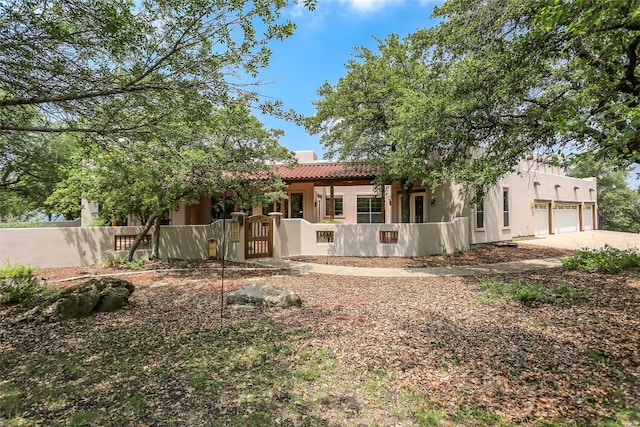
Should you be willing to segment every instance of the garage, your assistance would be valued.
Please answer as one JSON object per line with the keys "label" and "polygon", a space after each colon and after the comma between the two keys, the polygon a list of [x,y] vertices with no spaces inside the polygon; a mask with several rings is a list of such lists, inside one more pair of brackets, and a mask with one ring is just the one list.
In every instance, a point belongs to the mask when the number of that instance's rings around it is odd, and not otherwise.
{"label": "garage", "polygon": [[556,204],[553,209],[553,225],[554,233],[567,233],[580,231],[579,205],[575,204]]}
{"label": "garage", "polygon": [[549,235],[549,224],[548,203],[534,203],[534,235],[538,236],[545,235]]}

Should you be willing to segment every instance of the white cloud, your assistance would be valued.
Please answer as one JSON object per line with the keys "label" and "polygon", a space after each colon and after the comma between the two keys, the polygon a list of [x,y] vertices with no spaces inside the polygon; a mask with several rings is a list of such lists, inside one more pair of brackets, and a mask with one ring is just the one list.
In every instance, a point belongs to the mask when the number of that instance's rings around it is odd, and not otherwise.
{"label": "white cloud", "polygon": [[388,5],[401,4],[405,2],[405,0],[338,0],[342,3],[347,3],[350,8],[358,12],[363,12],[363,13],[376,11],[381,9]]}

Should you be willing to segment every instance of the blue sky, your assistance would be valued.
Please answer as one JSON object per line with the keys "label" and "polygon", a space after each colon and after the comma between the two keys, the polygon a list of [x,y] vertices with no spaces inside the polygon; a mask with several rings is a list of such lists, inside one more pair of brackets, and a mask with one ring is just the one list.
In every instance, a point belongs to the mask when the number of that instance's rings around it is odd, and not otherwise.
{"label": "blue sky", "polygon": [[[346,74],[345,65],[355,52],[356,47],[364,46],[375,50],[377,46],[376,38],[383,39],[393,33],[403,37],[421,28],[434,26],[437,22],[430,18],[435,6],[443,4],[445,0],[318,0],[317,8],[312,12],[300,6],[286,10],[287,17],[297,24],[297,30],[293,36],[281,42],[274,42],[271,46],[273,53],[270,64],[261,77],[264,85],[257,89],[260,93],[274,100],[282,100],[286,109],[292,108],[305,116],[314,115],[315,109],[311,102],[318,99],[317,90],[326,81],[335,84]],[[265,116],[260,116],[266,127],[285,130],[285,136],[280,139],[280,143],[292,150],[314,150],[322,159],[323,149],[319,142],[319,136],[309,136],[303,128],[283,120]],[[629,175],[629,183],[634,188],[640,185],[640,167],[635,166],[635,171]]]}
{"label": "blue sky", "polygon": [[[383,39],[393,32],[403,37],[419,29],[435,25],[435,21],[430,19],[435,4],[442,4],[443,0],[318,0],[317,8],[312,12],[300,7],[288,9],[288,18],[297,24],[297,30],[292,37],[270,45],[273,53],[269,67],[263,72],[262,81],[266,84],[257,89],[261,94],[282,101],[286,109],[291,108],[306,116],[313,115],[315,111],[312,101],[318,99],[317,90],[326,81],[335,84],[346,72],[345,65],[355,52],[356,47],[365,46],[374,50],[377,46],[376,38]],[[319,142],[319,136],[309,136],[304,129],[288,122],[270,117],[261,117],[266,127],[282,129],[286,132],[279,142],[292,150],[314,150],[321,159],[323,150]]]}

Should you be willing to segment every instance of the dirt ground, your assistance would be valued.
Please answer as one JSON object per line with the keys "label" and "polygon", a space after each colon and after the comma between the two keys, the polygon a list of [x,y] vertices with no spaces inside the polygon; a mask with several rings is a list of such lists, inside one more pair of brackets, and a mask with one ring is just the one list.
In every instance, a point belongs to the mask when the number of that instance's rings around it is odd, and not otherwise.
{"label": "dirt ground", "polygon": [[[454,266],[486,264],[532,259],[541,259],[570,256],[574,251],[521,244],[514,246],[505,246],[489,244],[475,247],[467,251],[444,255],[436,255],[416,257],[348,257],[304,256],[290,257],[289,259],[295,261],[346,266],[364,267],[403,268]],[[40,278],[53,282],[69,278],[90,276],[102,274],[122,274],[131,275],[129,280],[136,281],[134,277],[144,275],[146,271],[157,270],[180,270],[184,272],[191,271],[198,274],[204,274],[208,271],[212,273],[223,266],[219,260],[196,261],[166,260],[145,263],[137,269],[128,269],[106,268],[101,266],[69,267],[41,269],[37,274]],[[225,265],[227,273],[233,276],[239,274],[241,270],[257,268],[253,263],[235,263],[226,261]],[[258,269],[254,272],[244,271],[244,275],[259,275],[266,271]]]}
{"label": "dirt ground", "polygon": [[[286,330],[303,327],[307,332],[295,342],[298,349],[306,349],[312,354],[323,354],[334,362],[317,377],[287,392],[305,404],[305,417],[328,421],[312,425],[393,425],[403,420],[398,412],[411,395],[419,402],[428,401],[445,415],[446,425],[493,425],[492,421],[476,424],[478,418],[458,422],[461,413],[487,414],[517,425],[536,425],[541,420],[567,425],[600,425],[602,417],[617,418],[621,408],[640,408],[640,272],[615,275],[589,274],[556,269],[491,277],[503,282],[521,281],[552,289],[560,284],[575,290],[578,297],[563,302],[525,304],[513,301],[500,304],[483,304],[483,277],[440,277],[420,279],[391,279],[310,275],[290,276],[284,271],[247,270],[245,265],[231,265],[225,272],[225,292],[249,283],[264,283],[297,292],[303,299],[303,308],[286,310],[269,309],[242,313],[225,307],[225,317],[266,316]],[[220,304],[221,275],[217,261],[202,263],[148,264],[145,269],[183,268],[177,271],[120,272],[137,286],[129,305],[122,312],[103,314],[68,324],[7,326],[8,312],[0,312],[0,341],[3,352],[15,358],[0,371],[3,377],[27,384],[34,381],[26,370],[13,367],[28,366],[32,359],[52,351],[73,353],[78,341],[92,342],[87,330],[107,330],[121,346],[135,346],[144,341],[156,355],[170,355],[153,359],[161,371],[179,368],[170,364],[173,348],[167,338],[178,331],[215,328]],[[367,266],[438,265],[454,265],[561,256],[569,253],[521,245],[517,248],[488,246],[458,255],[403,259],[355,259]],[[146,396],[182,396],[183,407],[162,416],[186,420],[184,425],[196,425],[214,415],[195,405],[198,400],[180,379],[154,384],[141,377],[136,380]],[[51,281],[87,273],[106,273],[110,269],[42,269],[39,274]],[[73,402],[56,412],[39,403],[28,408],[36,419],[45,420],[78,410]],[[154,425],[154,410],[143,407],[137,420],[141,424]],[[158,404],[165,411],[172,411],[168,402],[161,397]],[[55,384],[55,378],[39,377],[37,381]],[[331,258],[331,262],[351,262],[355,260]],[[636,419],[615,425],[635,425]],[[420,425],[407,420],[401,425]],[[277,408],[291,408],[284,403]],[[285,425],[308,425],[302,422]]]}
{"label": "dirt ground", "polygon": [[459,266],[485,264],[534,259],[541,259],[570,256],[574,251],[522,244],[516,246],[487,244],[477,246],[465,251],[448,254],[413,257],[337,257],[315,256],[301,256],[288,258],[295,261],[345,266],[362,267],[409,268]]}

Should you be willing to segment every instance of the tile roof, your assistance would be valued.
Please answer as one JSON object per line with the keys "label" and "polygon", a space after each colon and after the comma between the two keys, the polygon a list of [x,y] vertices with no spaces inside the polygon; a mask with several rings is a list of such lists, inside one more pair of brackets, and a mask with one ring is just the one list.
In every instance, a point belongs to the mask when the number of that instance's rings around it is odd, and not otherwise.
{"label": "tile roof", "polygon": [[314,180],[329,180],[340,179],[344,180],[365,179],[372,179],[376,176],[372,167],[368,165],[360,163],[343,164],[335,163],[317,163],[315,164],[301,164],[291,167],[286,167],[282,166],[277,168],[276,171],[284,180],[289,181],[299,180],[303,181]]}

